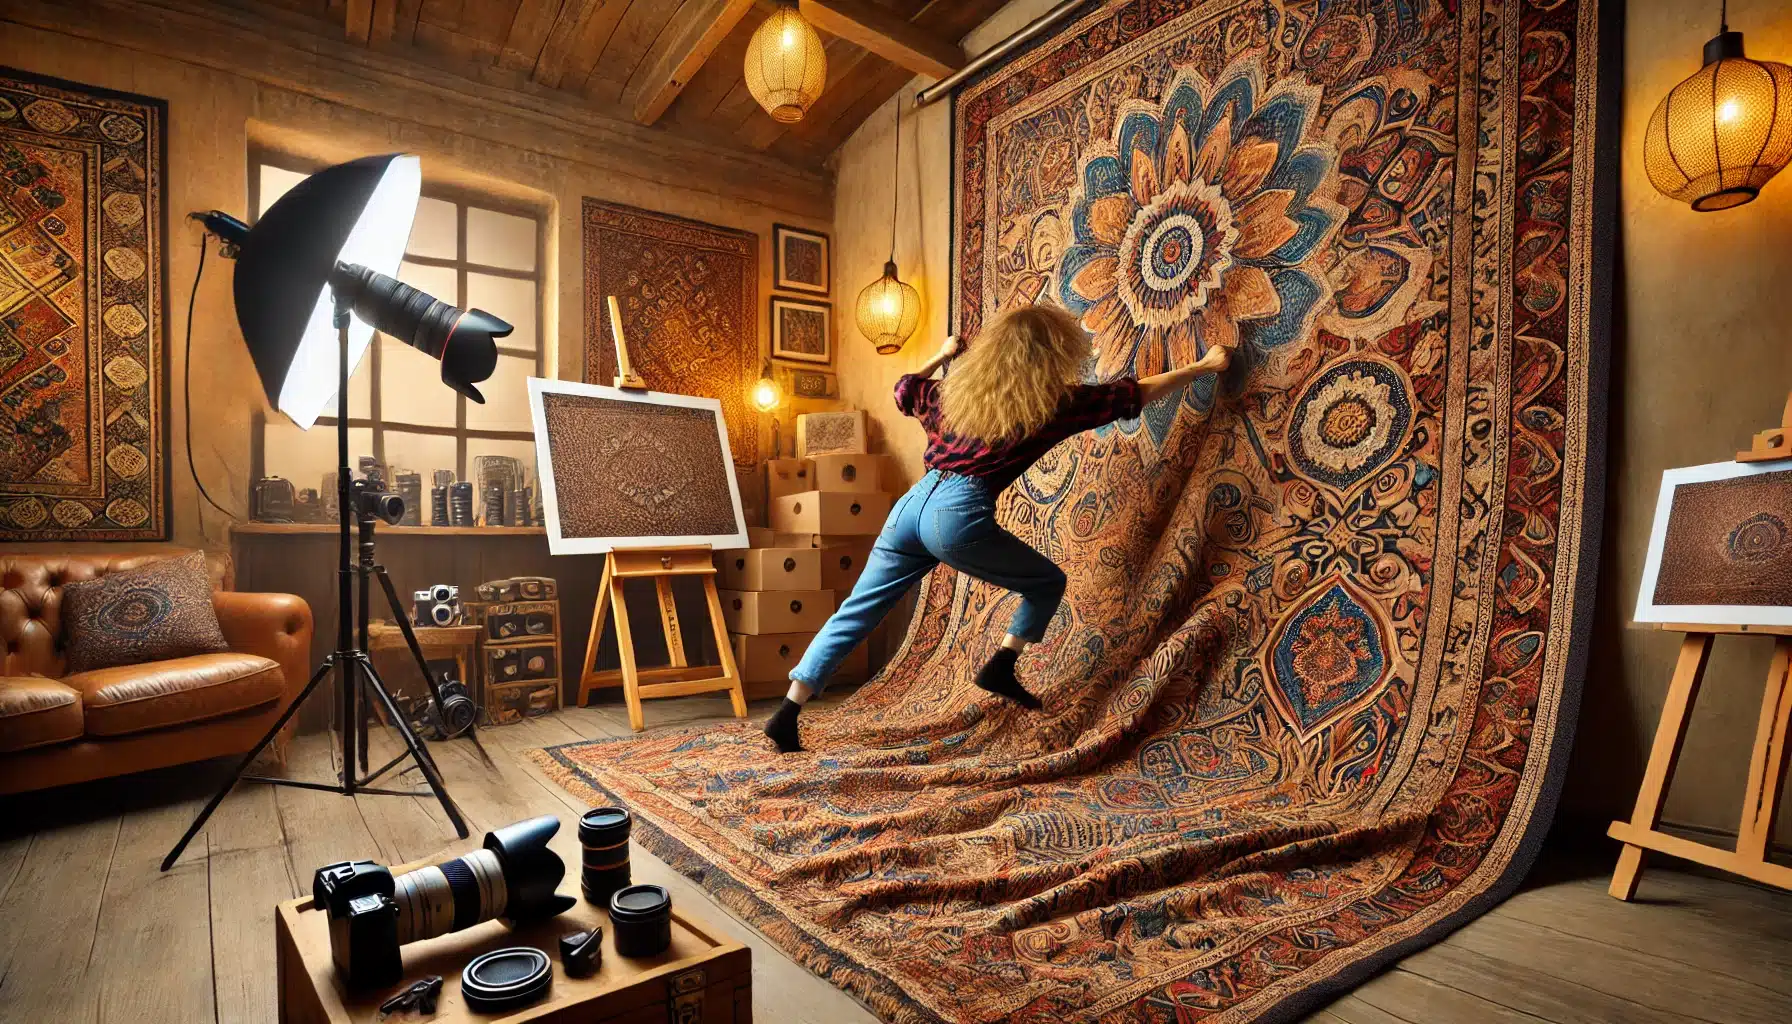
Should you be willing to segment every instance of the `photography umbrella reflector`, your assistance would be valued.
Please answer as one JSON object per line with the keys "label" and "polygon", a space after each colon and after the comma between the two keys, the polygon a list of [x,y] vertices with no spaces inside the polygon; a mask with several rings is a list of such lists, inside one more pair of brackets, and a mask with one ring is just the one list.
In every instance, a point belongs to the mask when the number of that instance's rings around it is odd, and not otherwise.
{"label": "photography umbrella reflector", "polygon": [[477,403],[485,400],[473,385],[489,377],[497,365],[494,340],[512,332],[509,323],[481,310],[464,311],[397,280],[421,189],[420,162],[414,155],[392,154],[366,157],[329,167],[297,183],[251,227],[217,210],[199,216],[207,227],[237,249],[234,295],[239,323],[269,400],[302,428],[309,429],[337,395],[341,362],[335,312],[339,303],[352,311],[347,336],[349,373],[360,363],[376,328],[442,361],[442,381]]}

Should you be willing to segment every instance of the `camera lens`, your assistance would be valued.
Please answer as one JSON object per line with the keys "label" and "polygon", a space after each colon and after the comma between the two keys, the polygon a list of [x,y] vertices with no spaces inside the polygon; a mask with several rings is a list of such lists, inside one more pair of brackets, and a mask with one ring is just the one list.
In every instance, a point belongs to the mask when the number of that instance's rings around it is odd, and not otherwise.
{"label": "camera lens", "polygon": [[438,602],[447,602],[451,600],[455,597],[454,589],[451,586],[443,584],[433,585],[430,589],[430,600]]}
{"label": "camera lens", "polygon": [[670,946],[670,921],[671,901],[669,893],[661,886],[645,884],[628,887],[613,894],[609,906],[617,953],[626,957],[644,957],[658,955]]}
{"label": "camera lens", "polygon": [[582,850],[582,868],[581,885],[585,898],[593,904],[605,907],[613,894],[631,884],[628,845],[632,819],[630,814],[625,808],[605,807],[586,812],[580,819],[579,834]]}
{"label": "camera lens", "polygon": [[453,610],[449,605],[442,603],[433,603],[429,609],[432,622],[437,626],[447,626],[452,623],[454,616]]}
{"label": "camera lens", "polygon": [[441,731],[449,738],[460,735],[471,728],[479,710],[468,694],[464,685],[456,680],[447,677],[440,685],[441,701],[440,713],[441,721]]}
{"label": "camera lens", "polygon": [[507,883],[497,856],[490,850],[482,849],[437,865],[432,865],[394,877],[394,900],[398,909],[397,930],[399,945],[435,937],[501,916],[506,910],[508,899]]}

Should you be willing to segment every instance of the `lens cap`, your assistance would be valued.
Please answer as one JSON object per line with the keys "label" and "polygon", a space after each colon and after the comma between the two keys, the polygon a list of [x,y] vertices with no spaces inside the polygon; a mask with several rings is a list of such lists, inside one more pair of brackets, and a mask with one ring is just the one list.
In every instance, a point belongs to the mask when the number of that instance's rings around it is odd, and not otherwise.
{"label": "lens cap", "polygon": [[520,1008],[534,1003],[547,996],[552,986],[551,960],[545,952],[532,947],[511,947],[486,953],[468,963],[462,974],[461,991],[468,1008],[477,1012],[494,1013]]}

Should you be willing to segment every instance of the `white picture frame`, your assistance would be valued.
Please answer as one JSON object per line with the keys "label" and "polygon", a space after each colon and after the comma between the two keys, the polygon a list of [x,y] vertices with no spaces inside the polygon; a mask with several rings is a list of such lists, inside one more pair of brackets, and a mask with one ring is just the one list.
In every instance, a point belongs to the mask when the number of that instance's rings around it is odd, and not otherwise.
{"label": "white picture frame", "polygon": [[1656,599],[1664,557],[1676,557],[1675,553],[1666,551],[1676,494],[1681,487],[1691,484],[1740,479],[1776,473],[1788,474],[1788,485],[1792,487],[1792,462],[1737,463],[1733,461],[1670,469],[1663,472],[1633,619],[1639,623],[1714,625],[1792,626],[1792,607],[1766,604],[1715,604],[1657,603]]}
{"label": "white picture frame", "polygon": [[[531,418],[534,430],[546,533],[551,555],[603,554],[617,549],[707,546],[717,550],[748,547],[746,527],[737,477],[732,463],[726,422],[718,399],[659,392],[625,390],[602,385],[530,377],[527,382]],[[649,406],[666,406],[699,409],[713,414],[722,466],[732,510],[733,531],[711,534],[639,535],[566,537],[562,528],[555,456],[547,427],[544,397],[549,394],[605,399]]]}

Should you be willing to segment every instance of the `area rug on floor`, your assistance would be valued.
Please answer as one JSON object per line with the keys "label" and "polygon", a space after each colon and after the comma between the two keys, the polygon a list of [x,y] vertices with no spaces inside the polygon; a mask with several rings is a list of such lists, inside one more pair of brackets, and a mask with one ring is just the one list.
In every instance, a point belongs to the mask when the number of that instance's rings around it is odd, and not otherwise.
{"label": "area rug on floor", "polygon": [[1470,920],[1517,885],[1547,828],[1568,756],[1597,553],[1612,125],[1604,115],[1593,3],[1140,3],[1102,5],[963,92],[954,105],[956,321],[967,336],[1003,303],[1039,297],[1074,309],[1099,341],[1098,375],[1155,371],[1223,342],[1241,354],[1218,392],[1203,383],[1129,421],[1060,446],[1004,499],[1003,521],[1064,565],[1071,582],[1064,612],[1021,668],[1048,708],[1032,715],[987,698],[970,679],[1000,637],[1014,597],[943,570],[930,577],[906,642],[885,672],[839,707],[804,717],[805,755],[777,757],[754,729],[730,725],[543,751],[546,769],[581,798],[631,806],[641,840],[800,960],[895,1022],[1293,1021],[1383,965]]}

